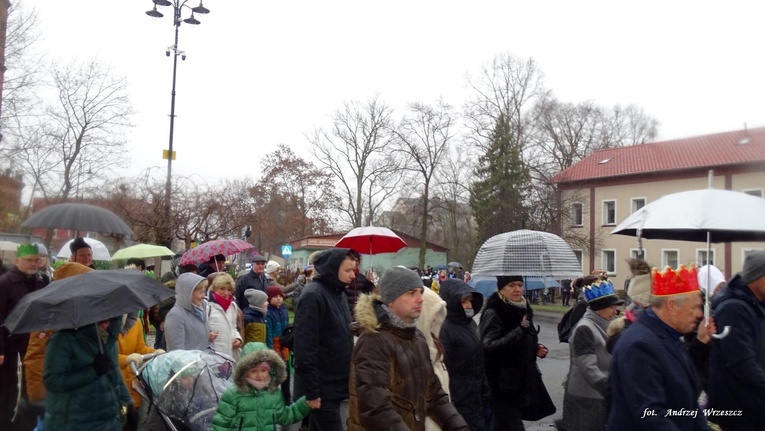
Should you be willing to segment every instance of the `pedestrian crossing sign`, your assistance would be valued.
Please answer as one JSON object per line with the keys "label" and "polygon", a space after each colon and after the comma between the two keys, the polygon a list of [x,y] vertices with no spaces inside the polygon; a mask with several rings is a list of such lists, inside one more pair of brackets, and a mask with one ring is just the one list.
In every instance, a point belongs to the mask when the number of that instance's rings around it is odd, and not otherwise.
{"label": "pedestrian crossing sign", "polygon": [[282,251],[281,253],[283,257],[288,258],[292,253],[291,245],[283,245],[281,249]]}

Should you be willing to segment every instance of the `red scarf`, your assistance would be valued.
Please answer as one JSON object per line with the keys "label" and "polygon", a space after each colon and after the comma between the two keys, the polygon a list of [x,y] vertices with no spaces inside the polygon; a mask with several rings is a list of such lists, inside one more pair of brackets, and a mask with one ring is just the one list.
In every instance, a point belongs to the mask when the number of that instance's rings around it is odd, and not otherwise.
{"label": "red scarf", "polygon": [[228,298],[228,299],[221,296],[214,292],[211,292],[212,297],[215,301],[217,303],[222,307],[224,311],[227,311],[229,307],[233,300],[233,296]]}

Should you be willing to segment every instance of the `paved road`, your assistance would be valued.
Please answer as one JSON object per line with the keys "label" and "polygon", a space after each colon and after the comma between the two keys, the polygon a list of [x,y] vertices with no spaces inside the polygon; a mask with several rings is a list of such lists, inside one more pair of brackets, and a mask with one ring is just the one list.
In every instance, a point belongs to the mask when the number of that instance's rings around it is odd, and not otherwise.
{"label": "paved road", "polygon": [[535,324],[540,326],[539,340],[549,349],[548,357],[537,361],[542,374],[542,378],[557,410],[555,414],[536,422],[525,422],[526,431],[547,431],[555,429],[554,421],[561,418],[562,414],[564,389],[563,384],[569,369],[569,344],[558,342],[557,329],[557,323],[563,315],[554,313],[535,312]]}

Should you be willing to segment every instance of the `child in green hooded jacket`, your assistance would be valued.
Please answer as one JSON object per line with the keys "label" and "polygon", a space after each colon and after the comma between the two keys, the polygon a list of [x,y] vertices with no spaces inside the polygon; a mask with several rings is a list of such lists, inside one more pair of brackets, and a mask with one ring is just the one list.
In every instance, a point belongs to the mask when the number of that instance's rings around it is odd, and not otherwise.
{"label": "child in green hooded jacket", "polygon": [[310,412],[304,396],[287,407],[279,386],[287,377],[285,362],[262,342],[246,343],[234,372],[234,385],[225,391],[218,405],[211,431],[237,430],[250,431],[275,431],[278,425],[288,425],[298,422]]}

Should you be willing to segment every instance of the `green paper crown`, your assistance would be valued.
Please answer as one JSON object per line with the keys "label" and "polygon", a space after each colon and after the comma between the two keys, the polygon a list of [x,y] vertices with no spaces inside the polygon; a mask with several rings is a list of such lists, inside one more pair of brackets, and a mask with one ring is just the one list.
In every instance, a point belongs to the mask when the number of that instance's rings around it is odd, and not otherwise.
{"label": "green paper crown", "polygon": [[35,255],[39,255],[39,251],[36,244],[32,244],[26,243],[28,244],[20,244],[17,249],[16,256],[19,258],[26,256]]}

